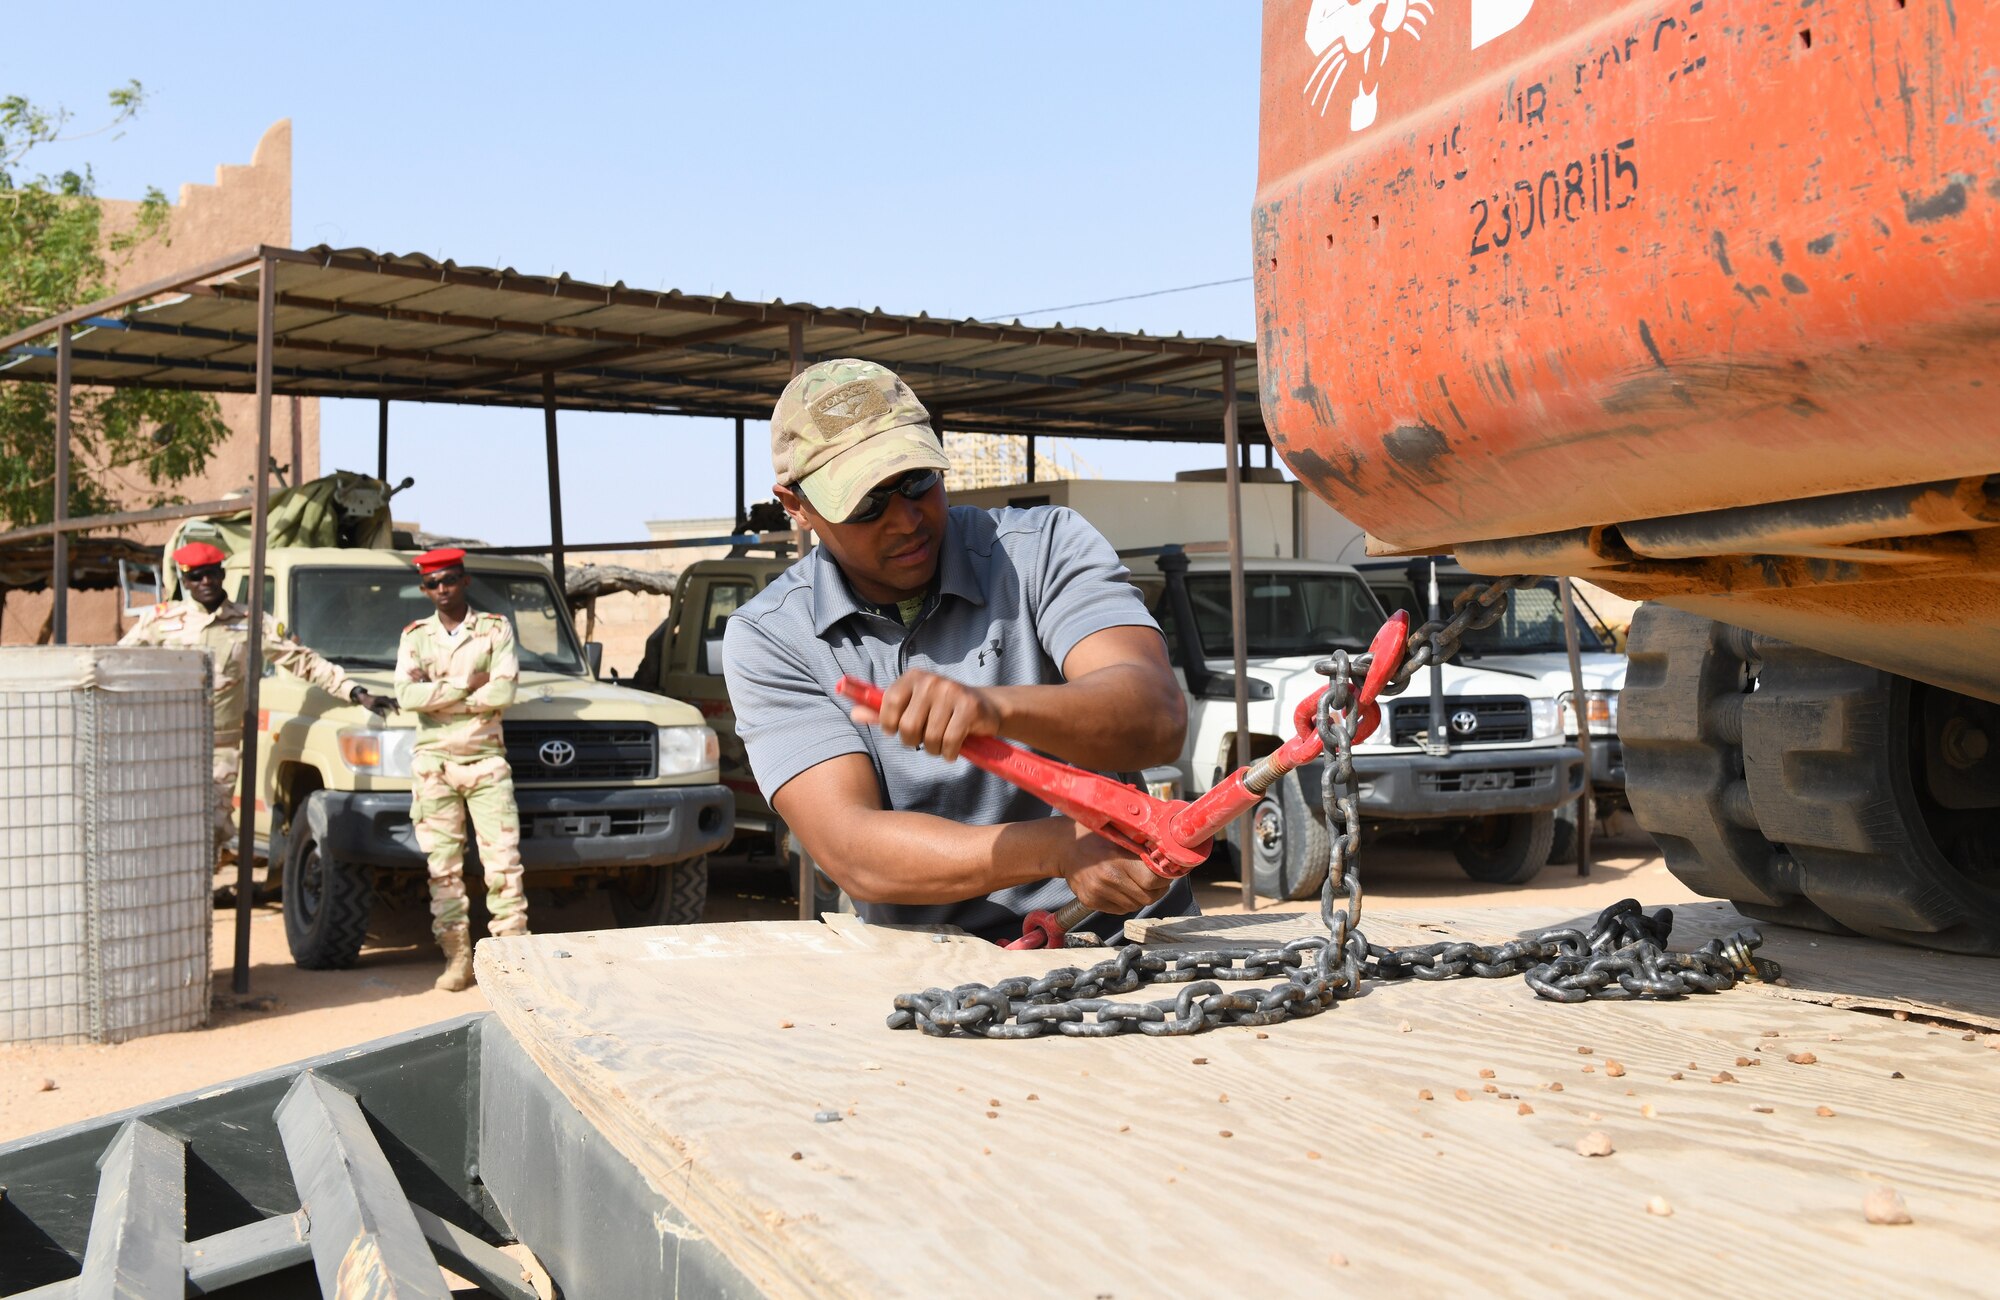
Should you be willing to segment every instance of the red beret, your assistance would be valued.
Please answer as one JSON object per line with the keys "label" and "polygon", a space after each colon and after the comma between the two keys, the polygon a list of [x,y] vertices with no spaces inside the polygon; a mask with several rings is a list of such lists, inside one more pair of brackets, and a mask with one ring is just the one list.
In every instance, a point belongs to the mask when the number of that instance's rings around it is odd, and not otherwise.
{"label": "red beret", "polygon": [[226,558],[224,552],[212,545],[200,542],[195,542],[182,546],[173,553],[172,558],[176,565],[185,570],[223,564]]}
{"label": "red beret", "polygon": [[415,561],[421,574],[427,575],[445,569],[462,566],[465,558],[465,550],[454,547],[434,549],[417,556]]}

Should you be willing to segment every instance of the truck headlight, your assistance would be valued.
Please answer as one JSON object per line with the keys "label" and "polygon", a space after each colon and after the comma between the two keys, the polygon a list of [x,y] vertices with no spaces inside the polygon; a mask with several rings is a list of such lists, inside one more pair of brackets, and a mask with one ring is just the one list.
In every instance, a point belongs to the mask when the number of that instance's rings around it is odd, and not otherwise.
{"label": "truck headlight", "polygon": [[1560,735],[1560,723],[1557,702],[1552,700],[1536,698],[1529,701],[1531,714],[1531,736],[1537,739],[1554,737]]}
{"label": "truck headlight", "polygon": [[343,761],[356,773],[379,776],[410,778],[415,734],[414,728],[377,729],[365,727],[342,728],[337,734],[338,748]]}
{"label": "truck headlight", "polygon": [[719,748],[716,733],[708,726],[694,725],[690,726],[670,726],[658,728],[658,774],[662,776],[681,776],[716,768],[719,764]]}
{"label": "truck headlight", "polygon": [[[1619,692],[1611,690],[1587,690],[1585,709],[1592,735],[1616,736],[1617,731]],[[1565,691],[1558,698],[1565,735],[1576,735],[1578,731],[1573,704],[1573,692]]]}

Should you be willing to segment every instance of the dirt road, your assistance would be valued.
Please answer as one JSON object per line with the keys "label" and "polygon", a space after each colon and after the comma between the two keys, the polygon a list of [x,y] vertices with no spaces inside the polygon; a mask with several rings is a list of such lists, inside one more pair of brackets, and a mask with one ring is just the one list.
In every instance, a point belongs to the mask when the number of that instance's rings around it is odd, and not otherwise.
{"label": "dirt road", "polygon": [[[259,907],[252,928],[251,998],[243,1003],[230,994],[233,913],[215,914],[215,1010],[208,1029],[105,1046],[0,1046],[0,1142],[485,1008],[478,989],[451,995],[430,988],[441,963],[420,907],[377,913],[381,927],[352,971],[308,972],[291,966],[278,908]],[[1368,846],[1363,867],[1367,904],[1386,907],[1465,904],[1573,907],[1580,914],[1630,895],[1651,906],[1694,898],[1667,870],[1648,840],[1627,822],[1625,832],[1599,844],[1600,859],[1588,880],[1578,880],[1573,868],[1551,866],[1526,887],[1498,888],[1472,885],[1445,851],[1382,844]],[[797,907],[784,875],[767,864],[719,858],[714,865],[707,920],[725,921],[793,918]],[[610,928],[613,919],[603,895],[594,894],[568,907],[543,907],[534,914],[535,930],[547,932]],[[1196,886],[1205,913],[1241,911],[1235,883],[1219,875],[1201,875]],[[1260,910],[1308,911],[1312,905],[1267,903]]]}

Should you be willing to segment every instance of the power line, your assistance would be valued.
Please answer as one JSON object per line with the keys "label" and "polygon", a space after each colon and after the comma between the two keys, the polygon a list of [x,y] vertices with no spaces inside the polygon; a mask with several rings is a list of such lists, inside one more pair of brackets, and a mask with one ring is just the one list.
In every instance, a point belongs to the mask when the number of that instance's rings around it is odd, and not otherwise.
{"label": "power line", "polygon": [[992,323],[1060,311],[1111,304],[1214,287],[1248,282],[1254,277],[1244,276],[1097,300],[995,315],[976,319],[983,323]]}

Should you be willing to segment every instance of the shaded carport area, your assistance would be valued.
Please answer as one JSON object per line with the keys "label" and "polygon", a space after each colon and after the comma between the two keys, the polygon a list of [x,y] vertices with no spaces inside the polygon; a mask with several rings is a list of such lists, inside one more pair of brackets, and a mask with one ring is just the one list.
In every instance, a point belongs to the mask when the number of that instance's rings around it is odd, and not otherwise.
{"label": "shaded carport area", "polygon": [[[80,385],[256,394],[257,447],[249,602],[252,627],[261,622],[274,405],[277,396],[374,400],[378,406],[377,477],[388,481],[394,405],[407,402],[534,408],[545,414],[548,542],[494,549],[547,552],[562,590],[570,552],[648,549],[679,544],[643,541],[565,545],[562,513],[560,413],[571,410],[724,418],[734,423],[736,527],[747,527],[745,422],[766,421],[785,383],[806,366],[831,357],[861,357],[897,370],[929,408],[938,431],[1026,436],[1031,479],[1037,436],[1221,444],[1229,487],[1237,726],[1242,761],[1248,761],[1239,481],[1253,444],[1269,445],[1257,401],[1255,346],[1246,341],[1009,324],[603,285],[361,250],[257,247],[59,314],[0,340],[0,381],[52,383],[56,390],[56,474],[51,521],[0,534],[0,547],[46,539],[52,549],[53,640],[66,642],[73,537],[242,508],[243,500],[204,502],[81,518],[67,517],[72,387]],[[233,988],[247,992],[261,647],[252,636],[247,667],[243,791]],[[675,447],[671,432],[660,440],[663,457]],[[1252,901],[1245,854],[1244,901]]]}

